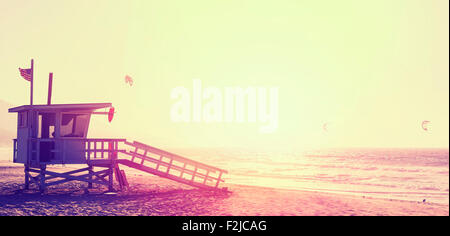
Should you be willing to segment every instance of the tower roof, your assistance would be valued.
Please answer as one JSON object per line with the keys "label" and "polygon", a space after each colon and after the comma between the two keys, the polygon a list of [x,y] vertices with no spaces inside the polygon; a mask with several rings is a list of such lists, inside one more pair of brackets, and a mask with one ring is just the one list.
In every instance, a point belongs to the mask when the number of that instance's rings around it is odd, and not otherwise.
{"label": "tower roof", "polygon": [[53,111],[57,110],[62,111],[66,111],[87,110],[94,110],[104,108],[112,107],[112,103],[85,103],[81,104],[52,104],[48,105],[44,104],[45,105],[24,105],[8,109],[8,112],[18,112],[31,110],[48,111]]}

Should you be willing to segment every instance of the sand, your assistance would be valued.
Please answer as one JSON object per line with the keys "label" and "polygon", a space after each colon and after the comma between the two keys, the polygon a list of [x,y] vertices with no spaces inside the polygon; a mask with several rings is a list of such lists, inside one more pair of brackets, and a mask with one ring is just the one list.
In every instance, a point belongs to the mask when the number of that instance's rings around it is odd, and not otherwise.
{"label": "sand", "polygon": [[[185,215],[236,215],[265,216],[294,215],[323,216],[330,215],[337,216],[384,215],[436,215],[449,216],[449,205],[373,198],[307,191],[287,190],[237,185],[226,185],[232,193],[218,193],[196,189],[178,183],[145,173],[140,174],[130,172],[127,176],[131,188],[115,195],[104,194],[106,187],[97,187],[86,194],[84,190],[87,184],[74,181],[60,185],[50,187],[44,195],[40,193],[35,189],[23,191],[24,174],[22,165],[5,162],[1,162],[0,167],[0,215],[20,216],[37,215],[71,215],[81,216],[96,215],[125,215],[129,216],[142,215],[148,216]],[[72,168],[57,167],[60,171]]]}

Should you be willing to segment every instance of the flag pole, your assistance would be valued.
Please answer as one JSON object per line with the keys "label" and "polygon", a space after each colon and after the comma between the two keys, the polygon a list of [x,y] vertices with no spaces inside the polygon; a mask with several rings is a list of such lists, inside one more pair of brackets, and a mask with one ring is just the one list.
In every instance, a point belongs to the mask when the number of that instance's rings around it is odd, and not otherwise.
{"label": "flag pole", "polygon": [[34,61],[35,60],[31,59],[31,79],[30,84],[31,82],[30,87],[30,105],[33,105],[33,87],[34,71]]}
{"label": "flag pole", "polygon": [[48,90],[48,96],[47,105],[51,105],[52,88],[53,73],[49,73],[49,77]]}

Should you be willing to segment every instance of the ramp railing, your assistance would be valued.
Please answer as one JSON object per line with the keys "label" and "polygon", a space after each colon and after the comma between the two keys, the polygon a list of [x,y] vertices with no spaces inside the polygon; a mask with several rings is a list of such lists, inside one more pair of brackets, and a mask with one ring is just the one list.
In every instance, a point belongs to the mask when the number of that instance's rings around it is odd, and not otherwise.
{"label": "ramp railing", "polygon": [[162,150],[139,142],[134,141],[133,143],[127,142],[123,142],[131,148],[129,151],[123,150],[118,151],[125,154],[130,158],[128,159],[119,158],[117,162],[124,165],[146,172],[176,181],[182,183],[196,187],[215,190],[219,189],[219,184],[225,181],[221,178],[224,173],[228,173],[227,171],[219,168],[201,163],[184,157],[179,155]]}

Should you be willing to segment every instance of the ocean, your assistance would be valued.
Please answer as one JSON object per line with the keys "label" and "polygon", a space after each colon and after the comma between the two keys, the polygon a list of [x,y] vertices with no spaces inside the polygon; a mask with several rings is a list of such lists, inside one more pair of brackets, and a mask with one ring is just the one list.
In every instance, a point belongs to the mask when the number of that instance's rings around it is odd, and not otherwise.
{"label": "ocean", "polygon": [[449,204],[449,149],[329,149],[285,152],[240,150],[236,149],[205,149],[189,150],[180,150],[180,152],[197,160],[220,167],[229,171],[225,178],[227,183],[278,188],[338,193],[369,197],[416,201],[421,201]]}
{"label": "ocean", "polygon": [[[287,189],[315,191],[347,194],[368,197],[415,201],[423,202],[424,198],[428,202],[449,204],[449,149],[327,149],[300,151],[289,151],[281,152],[262,150],[248,150],[233,148],[198,148],[196,149],[169,149],[167,150],[229,171],[224,177],[226,183]],[[12,162],[12,155],[11,148],[0,148],[0,159]]]}

